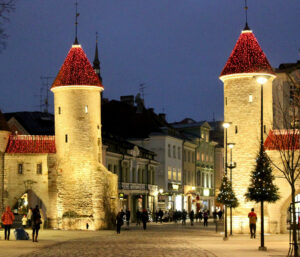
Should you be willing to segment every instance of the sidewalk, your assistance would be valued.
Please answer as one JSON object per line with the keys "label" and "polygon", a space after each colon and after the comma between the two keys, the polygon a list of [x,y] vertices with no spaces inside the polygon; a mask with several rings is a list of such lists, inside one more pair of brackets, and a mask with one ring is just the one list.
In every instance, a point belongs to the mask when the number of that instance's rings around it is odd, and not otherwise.
{"label": "sidewalk", "polygon": [[[184,256],[189,257],[193,256],[224,257],[282,257],[287,255],[288,251],[288,235],[265,235],[265,245],[269,250],[266,252],[258,251],[260,240],[259,236],[255,239],[250,239],[248,235],[234,235],[224,242],[222,233],[215,233],[212,226],[207,230],[198,224],[194,226],[177,224],[157,224],[149,224],[147,230],[143,231],[142,227],[132,224],[129,230],[122,229],[121,234],[117,235],[115,231],[75,231],[45,230],[41,231],[39,243],[34,243],[31,241],[16,241],[12,232],[11,236],[11,241],[3,241],[3,229],[0,233],[0,257],[39,256],[76,256],[72,253],[81,253],[80,257],[87,256],[139,256],[141,253],[144,257],[151,256]],[[89,253],[85,253],[88,245]],[[31,234],[30,230],[27,231]]]}

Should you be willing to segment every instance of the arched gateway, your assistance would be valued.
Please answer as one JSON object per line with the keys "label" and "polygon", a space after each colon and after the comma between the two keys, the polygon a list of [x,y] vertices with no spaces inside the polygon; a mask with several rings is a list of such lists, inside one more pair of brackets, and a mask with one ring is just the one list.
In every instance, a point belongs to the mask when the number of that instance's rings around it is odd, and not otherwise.
{"label": "arched gateway", "polygon": [[90,230],[111,227],[117,210],[117,176],[108,171],[102,164],[101,110],[101,100],[100,93],[104,88],[77,40],[70,50],[51,88],[54,94],[55,136],[43,136],[11,134],[10,130],[2,114],[0,112],[0,192],[1,196],[0,209],[4,209],[6,205],[15,206],[18,199],[27,192],[27,196],[33,194],[42,201],[43,205],[47,211],[47,219],[50,227],[65,229],[85,229],[88,222]]}

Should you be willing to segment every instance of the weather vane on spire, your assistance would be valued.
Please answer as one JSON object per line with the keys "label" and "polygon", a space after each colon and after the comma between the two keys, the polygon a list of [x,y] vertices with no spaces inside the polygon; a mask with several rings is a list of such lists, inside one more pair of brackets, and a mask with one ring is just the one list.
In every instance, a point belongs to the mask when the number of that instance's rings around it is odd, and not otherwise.
{"label": "weather vane on spire", "polygon": [[98,32],[96,32],[96,43],[98,43]]}
{"label": "weather vane on spire", "polygon": [[79,14],[77,10],[78,3],[76,0],[75,4],[76,8],[75,23],[75,39],[74,44],[79,44],[78,41],[77,36],[78,22],[78,18]]}
{"label": "weather vane on spire", "polygon": [[250,30],[249,26],[248,25],[248,9],[247,0],[245,0],[245,5],[244,10],[245,8],[245,14],[246,22],[244,30]]}

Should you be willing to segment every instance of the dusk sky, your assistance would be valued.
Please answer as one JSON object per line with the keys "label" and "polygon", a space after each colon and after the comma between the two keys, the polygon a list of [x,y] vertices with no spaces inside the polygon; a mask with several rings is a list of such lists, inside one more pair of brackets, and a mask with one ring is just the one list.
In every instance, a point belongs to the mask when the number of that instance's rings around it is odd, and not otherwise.
{"label": "dusk sky", "polygon": [[[95,32],[99,33],[99,50],[104,88],[104,97],[117,100],[122,95],[138,94],[140,83],[145,83],[145,104],[147,108],[153,107],[157,113],[165,111],[169,122],[178,121],[188,117],[198,120],[212,120],[214,112],[216,121],[223,118],[223,86],[218,77],[230,54],[245,24],[244,1],[238,0],[78,0],[79,19],[78,40],[92,63],[95,49]],[[6,31],[9,36],[6,49],[0,55],[1,68],[0,73],[0,107],[3,112],[26,111],[39,110],[41,81],[40,76],[52,76],[49,81],[51,85],[61,66],[74,40],[75,1],[63,0],[18,0],[16,7],[16,11],[10,15],[10,22],[6,26]],[[249,0],[248,22],[272,66],[277,68],[280,63],[295,62],[299,60],[300,38],[299,34],[300,22],[299,12],[300,8],[300,0]],[[50,111],[53,112],[53,97],[51,92]]]}

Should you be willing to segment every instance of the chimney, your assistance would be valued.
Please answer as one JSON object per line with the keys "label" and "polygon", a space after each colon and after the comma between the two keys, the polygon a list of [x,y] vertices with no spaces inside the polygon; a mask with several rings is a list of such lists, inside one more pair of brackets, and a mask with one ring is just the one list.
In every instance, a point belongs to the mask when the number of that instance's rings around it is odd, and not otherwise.
{"label": "chimney", "polygon": [[134,96],[132,95],[129,95],[125,96],[120,96],[120,101],[126,103],[131,106],[134,106]]}

